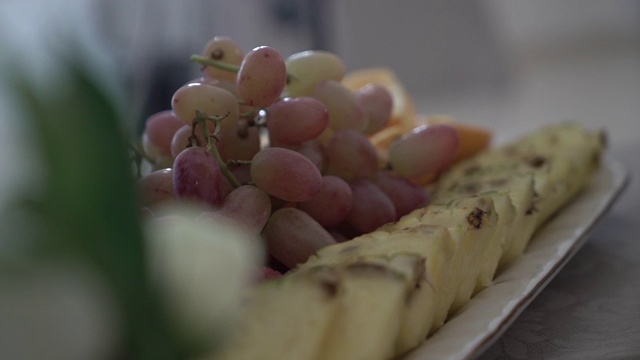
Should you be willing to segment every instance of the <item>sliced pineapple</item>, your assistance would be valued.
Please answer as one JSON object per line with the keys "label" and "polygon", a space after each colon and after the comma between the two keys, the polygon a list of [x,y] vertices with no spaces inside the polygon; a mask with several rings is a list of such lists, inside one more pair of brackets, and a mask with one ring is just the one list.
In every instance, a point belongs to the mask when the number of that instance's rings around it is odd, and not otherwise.
{"label": "sliced pineapple", "polygon": [[466,179],[481,179],[490,176],[517,177],[529,174],[533,177],[535,197],[533,206],[530,210],[538,213],[536,227],[538,227],[550,218],[560,207],[571,199],[586,183],[591,173],[598,167],[600,155],[604,146],[601,133],[588,131],[578,124],[570,122],[544,128],[537,132],[526,135],[502,147],[484,152],[459,164],[443,175],[436,189],[445,189],[455,186]]}
{"label": "sliced pineapple", "polygon": [[308,271],[289,274],[280,278],[260,284],[252,290],[246,302],[243,320],[237,327],[231,341],[220,354],[216,354],[209,359],[224,360],[266,359],[283,360],[316,359],[326,334],[333,331],[334,319],[339,307],[338,294],[343,282],[335,270],[328,268],[316,268]]}
{"label": "sliced pineapple", "polygon": [[479,154],[456,165],[447,172],[432,189],[433,203],[424,208],[415,210],[398,221],[352,240],[324,248],[306,262],[277,281],[258,286],[247,301],[246,317],[222,359],[386,359],[396,357],[415,347],[443,324],[448,316],[463,308],[472,295],[491,283],[498,266],[506,266],[522,254],[534,231],[584,188],[598,164],[604,144],[600,133],[587,131],[575,124],[560,124],[525,136],[508,145]]}
{"label": "sliced pineapple", "polygon": [[452,261],[452,284],[458,284],[455,296],[449,312],[454,313],[466,303],[475,292],[479,282],[486,278],[492,278],[495,271],[496,264],[489,263],[486,258],[491,252],[502,252],[500,240],[495,234],[498,220],[492,198],[484,196],[474,196],[455,199],[445,204],[432,204],[424,208],[413,211],[398,221],[398,226],[411,226],[417,222],[427,225],[440,225],[446,227],[457,244],[455,255]]}
{"label": "sliced pineapple", "polygon": [[459,197],[479,195],[491,196],[494,201],[498,215],[504,238],[503,243],[503,253],[499,260],[499,268],[503,268],[522,254],[531,237],[537,222],[538,212],[533,211],[534,203],[534,194],[533,175],[529,173],[515,176],[487,174],[483,176],[463,177],[456,181],[440,187],[438,191],[432,194],[434,201],[440,202]]}
{"label": "sliced pineapple", "polygon": [[331,264],[353,262],[363,257],[384,255],[391,256],[403,253],[417,254],[426,261],[426,274],[418,292],[410,302],[406,314],[403,328],[408,328],[401,331],[398,348],[406,349],[414,345],[416,339],[423,339],[444,324],[455,293],[451,276],[453,272],[452,261],[457,246],[446,228],[441,226],[419,225],[406,227],[386,226],[372,233],[356,238],[352,240],[323,248],[306,263],[301,267],[313,266],[320,264]]}
{"label": "sliced pineapple", "polygon": [[340,272],[343,286],[338,294],[338,309],[329,332],[325,338],[317,359],[342,359],[383,360],[392,358],[397,354],[396,341],[401,332],[407,306],[421,277],[424,277],[424,267],[419,264],[424,260],[416,255],[399,255],[406,258],[400,259],[396,256],[390,257],[369,257],[353,262],[330,266]]}
{"label": "sliced pineapple", "polygon": [[[491,239],[488,244],[484,249],[480,256],[482,260],[481,268],[474,292],[474,294],[489,286],[493,283],[493,279],[505,250],[508,246],[508,244],[512,230],[516,213],[515,208],[508,193],[496,191],[479,192],[474,196],[487,197],[492,199],[495,215],[495,223],[490,224],[495,228],[491,235]],[[456,199],[465,198],[456,196],[447,198],[443,196],[436,199],[435,204],[441,204],[446,201],[450,202]],[[490,216],[488,221],[492,221]]]}

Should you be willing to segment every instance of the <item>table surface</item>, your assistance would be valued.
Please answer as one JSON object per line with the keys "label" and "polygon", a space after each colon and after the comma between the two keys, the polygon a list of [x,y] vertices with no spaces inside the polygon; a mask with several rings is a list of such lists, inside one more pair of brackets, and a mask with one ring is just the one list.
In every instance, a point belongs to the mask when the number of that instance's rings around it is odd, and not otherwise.
{"label": "table surface", "polygon": [[640,358],[640,222],[637,217],[640,212],[640,184],[635,177],[640,171],[640,52],[638,48],[622,47],[620,48],[540,56],[518,65],[502,92],[469,93],[458,96],[439,99],[417,99],[420,112],[428,114],[447,113],[460,120],[483,124],[495,129],[497,143],[507,140],[522,132],[537,128],[543,124],[568,119],[577,119],[589,127],[606,129],[610,142],[606,155],[623,164],[631,177],[624,193],[594,229],[584,246],[536,298],[492,347],[480,356],[480,360],[503,359],[579,359]]}

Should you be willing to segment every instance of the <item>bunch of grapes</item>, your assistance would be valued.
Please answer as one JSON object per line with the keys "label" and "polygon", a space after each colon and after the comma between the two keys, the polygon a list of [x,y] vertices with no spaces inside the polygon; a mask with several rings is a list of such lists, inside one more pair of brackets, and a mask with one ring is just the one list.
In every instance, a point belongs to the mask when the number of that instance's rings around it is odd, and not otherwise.
{"label": "bunch of grapes", "polygon": [[142,138],[143,154],[156,166],[139,180],[143,205],[147,212],[165,201],[195,202],[208,207],[197,221],[219,218],[234,222],[263,239],[272,264],[291,268],[304,261],[320,248],[376,229],[427,203],[428,196],[425,190],[410,180],[439,173],[450,163],[458,145],[457,132],[447,125],[422,126],[394,142],[383,157],[368,138],[386,127],[392,114],[392,96],[384,86],[371,84],[354,91],[340,83],[345,74],[345,66],[337,55],[323,51],[304,51],[284,58],[273,48],[266,46],[257,47],[245,54],[233,40],[227,37],[217,36],[207,43],[202,55],[192,56],[192,61],[202,65],[202,77],[188,82],[174,92],[170,109],[154,114],[147,119]]}

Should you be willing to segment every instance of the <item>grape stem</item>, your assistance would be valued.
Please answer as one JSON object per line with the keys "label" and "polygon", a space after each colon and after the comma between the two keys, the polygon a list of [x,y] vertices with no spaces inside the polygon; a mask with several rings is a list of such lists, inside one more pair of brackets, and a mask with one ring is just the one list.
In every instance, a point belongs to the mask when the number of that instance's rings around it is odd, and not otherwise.
{"label": "grape stem", "polygon": [[227,162],[227,166],[235,167],[244,165],[246,166],[251,165],[251,161],[249,160],[228,160]]}
{"label": "grape stem", "polygon": [[131,160],[135,163],[136,173],[137,178],[142,177],[142,161],[145,160],[151,164],[155,162],[140,148],[142,147],[138,144],[135,145],[130,143],[129,147],[132,153],[132,158]]}
{"label": "grape stem", "polygon": [[[226,114],[221,116],[210,116],[204,113],[197,112],[193,122],[199,124],[203,135],[207,141],[207,149],[214,157],[218,163],[222,174],[227,178],[232,185],[236,188],[242,185],[230,170],[228,165],[222,158],[216,146],[218,142],[221,124],[221,122],[230,114]],[[213,134],[210,134],[206,126],[206,121],[213,121],[215,125],[215,129]],[[193,129],[195,130],[195,125]]]}
{"label": "grape stem", "polygon": [[211,58],[199,55],[191,55],[191,61],[202,65],[215,67],[223,70],[231,72],[236,73],[238,72],[240,67],[236,65],[227,63],[221,61],[215,60]]}
{"label": "grape stem", "polygon": [[239,114],[239,117],[251,120],[256,117],[256,111],[254,110],[252,110],[247,112]]}
{"label": "grape stem", "polygon": [[[195,63],[206,66],[211,66],[222,70],[231,72],[235,73],[239,72],[240,66],[224,62],[200,55],[195,55],[191,55],[190,60]],[[287,73],[287,84],[294,80],[298,81],[300,79],[293,74]]]}

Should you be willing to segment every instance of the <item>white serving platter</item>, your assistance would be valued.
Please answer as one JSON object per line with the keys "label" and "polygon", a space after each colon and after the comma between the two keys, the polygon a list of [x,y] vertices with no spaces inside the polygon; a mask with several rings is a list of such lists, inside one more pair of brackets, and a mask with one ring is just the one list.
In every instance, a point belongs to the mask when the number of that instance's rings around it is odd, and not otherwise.
{"label": "white serving platter", "polygon": [[585,190],[572,202],[564,208],[535,234],[524,255],[496,277],[493,285],[479,293],[456,315],[419,347],[404,357],[404,360],[449,359],[473,359],[479,356],[500,337],[519,315],[565,265],[586,241],[591,231],[620,195],[628,182],[628,172],[620,163],[606,158],[593,180]]}

